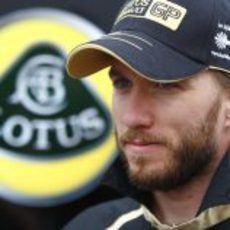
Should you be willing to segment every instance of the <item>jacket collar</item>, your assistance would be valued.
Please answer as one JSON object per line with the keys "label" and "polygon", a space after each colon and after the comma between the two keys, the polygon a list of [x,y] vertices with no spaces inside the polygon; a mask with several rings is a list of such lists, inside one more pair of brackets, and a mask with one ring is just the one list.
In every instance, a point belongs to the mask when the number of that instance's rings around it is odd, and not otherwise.
{"label": "jacket collar", "polygon": [[229,204],[230,202],[230,182],[229,184],[230,176],[230,152],[227,152],[222,160],[213,177],[206,193],[202,202],[199,210],[198,213],[202,212],[204,210],[215,206]]}

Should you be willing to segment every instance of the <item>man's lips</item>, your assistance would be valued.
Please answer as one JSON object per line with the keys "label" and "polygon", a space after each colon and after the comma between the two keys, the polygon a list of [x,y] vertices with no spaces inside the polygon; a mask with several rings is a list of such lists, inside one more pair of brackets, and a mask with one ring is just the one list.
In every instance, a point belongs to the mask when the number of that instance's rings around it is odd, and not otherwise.
{"label": "man's lips", "polygon": [[166,147],[165,144],[158,142],[149,142],[148,140],[148,142],[140,140],[134,140],[130,141],[127,141],[123,143],[124,148],[130,149],[136,152],[140,152],[138,151],[145,152],[152,152],[156,150],[158,150],[163,147]]}
{"label": "man's lips", "polygon": [[148,145],[162,145],[163,143],[155,141],[149,141],[138,139],[134,139],[132,140],[124,141],[124,143],[123,141],[124,145],[138,145],[142,146],[143,144],[143,146]]}
{"label": "man's lips", "polygon": [[129,145],[140,146],[144,146],[149,145],[156,144],[158,143],[150,142],[146,142],[136,141],[133,141],[129,142],[125,142],[125,145]]}

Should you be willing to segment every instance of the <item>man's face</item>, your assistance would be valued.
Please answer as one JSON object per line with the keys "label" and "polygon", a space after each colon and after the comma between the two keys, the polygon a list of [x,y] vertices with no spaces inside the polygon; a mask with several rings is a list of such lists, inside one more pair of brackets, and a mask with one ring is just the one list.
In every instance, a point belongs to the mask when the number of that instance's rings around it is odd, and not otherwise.
{"label": "man's face", "polygon": [[221,105],[220,87],[218,87],[211,71],[204,71],[186,80],[174,83],[166,83],[162,84],[151,82],[139,76],[121,64],[117,63],[112,68],[110,74],[114,86],[113,103],[113,112],[115,121],[117,142],[127,166],[128,173],[131,180],[139,187],[146,190],[169,190],[184,184],[196,176],[205,173],[209,169],[218,148],[218,135],[220,128],[220,124],[219,113]]}

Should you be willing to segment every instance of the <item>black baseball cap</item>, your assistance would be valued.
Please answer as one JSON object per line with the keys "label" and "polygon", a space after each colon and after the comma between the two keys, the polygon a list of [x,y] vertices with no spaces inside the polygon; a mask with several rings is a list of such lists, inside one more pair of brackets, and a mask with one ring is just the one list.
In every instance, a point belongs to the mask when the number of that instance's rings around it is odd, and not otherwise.
{"label": "black baseball cap", "polygon": [[126,2],[120,12],[112,28],[111,32],[103,36],[99,39],[85,43],[73,49],[67,59],[67,69],[70,75],[77,78],[85,77],[111,65],[115,59],[121,62],[140,75],[149,79],[157,81],[168,82],[180,80],[197,73],[205,69],[215,69],[230,73],[230,0],[132,0]]}

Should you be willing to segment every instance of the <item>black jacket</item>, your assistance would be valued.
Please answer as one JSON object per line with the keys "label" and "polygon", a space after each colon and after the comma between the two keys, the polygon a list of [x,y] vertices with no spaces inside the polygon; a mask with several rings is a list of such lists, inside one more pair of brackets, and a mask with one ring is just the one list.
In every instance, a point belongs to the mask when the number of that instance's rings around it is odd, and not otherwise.
{"label": "black jacket", "polygon": [[[79,215],[66,226],[65,230],[120,230],[143,230],[158,229],[167,230],[171,229],[180,230],[197,230],[201,229],[224,230],[230,230],[230,154],[226,154],[212,180],[198,212],[195,218],[187,223],[181,225],[168,227],[170,226],[161,224],[140,201],[141,199],[140,193],[138,194],[134,188],[131,188],[129,184],[128,187],[127,193],[134,198],[126,197],[104,203],[91,208]],[[124,176],[119,175],[121,179]]]}

